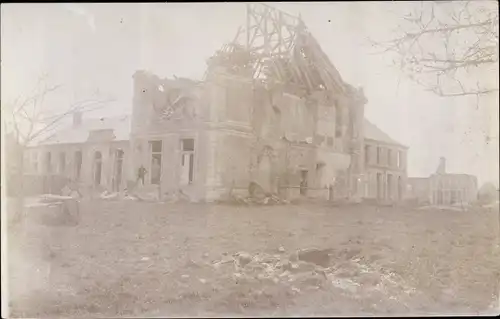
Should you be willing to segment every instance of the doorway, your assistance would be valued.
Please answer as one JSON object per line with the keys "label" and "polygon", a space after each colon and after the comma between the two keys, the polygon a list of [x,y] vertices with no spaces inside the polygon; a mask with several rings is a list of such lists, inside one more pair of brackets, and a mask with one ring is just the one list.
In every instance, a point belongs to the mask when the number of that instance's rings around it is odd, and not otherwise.
{"label": "doorway", "polygon": [[381,173],[377,173],[377,178],[376,176],[377,182],[376,180],[377,186],[377,199],[382,199],[382,177]]}
{"label": "doorway", "polygon": [[300,195],[304,195],[303,196],[307,195],[308,181],[308,171],[306,170],[302,170],[301,173],[300,190]]}
{"label": "doorway", "polygon": [[387,198],[390,200],[394,199],[393,198],[393,176],[392,174],[388,174],[387,177]]}
{"label": "doorway", "polygon": [[122,174],[123,160],[124,154],[123,150],[119,149],[115,151],[115,166],[114,179],[114,183],[113,188],[114,186],[114,191],[119,191],[122,180]]}
{"label": "doorway", "polygon": [[101,152],[97,151],[94,156],[94,184],[95,186],[99,186],[101,184],[102,166],[102,156]]}
{"label": "doorway", "polygon": [[190,138],[186,139],[182,139],[181,142],[181,185],[184,186],[192,184],[194,179],[194,163],[195,157],[194,159],[195,154],[194,139]]}
{"label": "doorway", "polygon": [[403,198],[403,185],[401,176],[399,176],[398,179],[398,199],[400,202]]}

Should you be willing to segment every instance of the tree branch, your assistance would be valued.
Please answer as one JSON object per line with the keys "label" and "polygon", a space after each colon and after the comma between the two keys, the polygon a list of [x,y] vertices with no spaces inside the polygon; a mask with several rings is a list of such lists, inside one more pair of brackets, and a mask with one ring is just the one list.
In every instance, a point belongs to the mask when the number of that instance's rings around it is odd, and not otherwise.
{"label": "tree branch", "polygon": [[[415,11],[403,17],[404,23],[398,27],[404,35],[396,36],[393,40],[378,42],[370,40],[371,46],[379,49],[374,54],[388,54],[395,55],[394,64],[413,81],[439,96],[448,97],[471,95],[483,95],[498,92],[498,84],[493,85],[484,77],[491,76],[498,76],[487,72],[495,72],[496,68],[487,68],[481,69],[481,74],[473,74],[472,69],[498,64],[498,11],[496,7],[479,4],[473,1],[459,2],[452,2],[447,3],[439,2],[421,2],[419,7],[415,7]],[[481,85],[474,89],[470,83],[476,75]],[[434,84],[431,77],[435,79]]]}

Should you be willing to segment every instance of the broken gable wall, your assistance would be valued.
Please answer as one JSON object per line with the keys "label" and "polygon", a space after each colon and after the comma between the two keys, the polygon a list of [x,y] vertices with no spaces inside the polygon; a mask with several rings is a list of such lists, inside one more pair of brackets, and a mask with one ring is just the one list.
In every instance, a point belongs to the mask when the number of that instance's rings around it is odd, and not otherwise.
{"label": "broken gable wall", "polygon": [[[132,162],[130,173],[131,179],[136,180],[138,168],[143,165],[148,172],[145,179],[146,185],[151,184],[152,160],[150,141],[162,141],[161,182],[159,186],[161,194],[168,193],[181,190],[193,198],[198,199],[204,197],[204,187],[206,178],[205,161],[208,150],[208,136],[204,133],[206,129],[205,121],[210,119],[209,104],[209,95],[204,86],[184,79],[169,80],[163,79],[143,71],[138,71],[133,75],[134,87],[133,108],[131,126],[131,140]],[[181,159],[182,155],[181,142],[183,138],[193,138],[195,146],[193,170],[193,182],[186,185],[181,185]],[[172,113],[167,112],[182,95],[190,97],[179,107],[174,108]],[[168,117],[162,117],[168,113]]]}
{"label": "broken gable wall", "polygon": [[261,85],[256,85],[254,93],[254,100],[253,119],[252,123],[256,138],[252,159],[252,178],[265,189],[274,193],[278,192],[290,198],[298,197],[301,170],[308,170],[308,184],[313,185],[315,180],[316,154],[315,147],[306,143],[312,141],[316,127],[316,106],[307,104],[305,99],[285,92],[282,87],[278,86],[268,89]]}
{"label": "broken gable wall", "polygon": [[210,200],[225,197],[231,193],[239,193],[246,196],[248,192],[248,187],[251,181],[250,176],[250,167],[251,151],[255,138],[251,125],[253,104],[253,88],[252,81],[244,77],[236,76],[219,71],[211,74],[206,83],[206,90],[210,107],[209,119],[206,124],[207,129],[205,133],[209,141],[207,145],[206,174],[206,199]]}

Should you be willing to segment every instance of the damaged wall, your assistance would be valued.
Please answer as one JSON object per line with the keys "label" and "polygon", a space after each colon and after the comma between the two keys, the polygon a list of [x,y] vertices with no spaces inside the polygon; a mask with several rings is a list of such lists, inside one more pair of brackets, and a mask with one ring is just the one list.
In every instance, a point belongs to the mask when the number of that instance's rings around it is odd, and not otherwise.
{"label": "damaged wall", "polygon": [[[231,75],[220,69],[211,73],[209,79],[199,86],[188,81],[164,80],[144,72],[137,72],[134,76],[134,117],[132,125],[131,143],[134,150],[134,173],[142,163],[148,170],[151,153],[146,149],[151,139],[162,140],[163,148],[174,151],[162,153],[162,189],[166,191],[179,188],[179,140],[189,135],[196,140],[195,159],[195,178],[192,185],[185,187],[196,196],[211,199],[227,195],[231,188],[244,194],[251,182],[256,182],[267,192],[274,193],[286,191],[292,197],[299,196],[301,183],[308,189],[303,195],[315,197],[324,197],[328,186],[335,183],[344,192],[350,182],[340,183],[342,175],[349,175],[348,169],[352,162],[349,150],[353,129],[349,130],[352,100],[349,96],[340,96],[334,101],[327,101],[325,92],[317,92],[314,97],[304,98],[290,93],[281,85],[268,86],[243,76]],[[182,112],[166,120],[159,120],[162,113],[157,110],[173,103],[168,96],[170,90],[183,87],[185,94],[191,97],[185,104],[195,110],[196,117],[191,117]]]}
{"label": "damaged wall", "polygon": [[204,103],[205,98],[203,88],[199,83],[186,79],[161,79],[157,76],[143,71],[137,71],[133,76],[134,87],[131,135],[134,136],[143,133],[159,133],[176,131],[183,128],[190,128],[194,125],[198,125],[209,116],[207,108],[207,103]]}
{"label": "damaged wall", "polygon": [[[66,177],[74,181],[79,181],[80,185],[88,191],[105,189],[109,191],[118,190],[122,190],[126,187],[130,169],[130,162],[129,145],[128,141],[105,141],[99,142],[95,141],[93,142],[74,144],[64,144],[46,145],[30,148],[27,152],[28,158],[31,158],[31,162],[27,168],[32,174],[49,175],[58,175]],[[117,149],[123,151],[121,178],[118,185],[116,181],[117,165],[116,154]],[[97,162],[100,162],[100,179],[96,179]],[[81,165],[77,169],[77,153],[81,152]],[[48,155],[50,152],[50,170],[48,167]],[[99,160],[96,160],[96,154],[100,154]],[[36,167],[34,167],[34,160],[36,160]]]}

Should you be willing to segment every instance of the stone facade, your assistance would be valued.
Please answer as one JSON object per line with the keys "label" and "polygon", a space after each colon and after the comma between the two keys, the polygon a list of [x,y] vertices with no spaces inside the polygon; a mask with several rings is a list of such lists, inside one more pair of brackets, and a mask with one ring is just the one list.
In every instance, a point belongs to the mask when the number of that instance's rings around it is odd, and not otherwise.
{"label": "stone facade", "polygon": [[415,199],[420,202],[435,205],[444,205],[467,204],[473,203],[477,200],[478,192],[477,178],[475,176],[466,174],[452,174],[446,173],[446,161],[441,157],[439,166],[436,173],[427,178],[410,178],[408,182],[411,191],[409,197]]}
{"label": "stone facade", "polygon": [[[213,72],[203,83],[185,79],[162,79],[145,71],[138,71],[133,75],[134,89],[132,114],[125,131],[112,125],[87,128],[78,139],[68,138],[79,128],[58,134],[62,139],[55,139],[31,149],[27,158],[33,169],[42,174],[62,174],[93,188],[112,190],[122,190],[127,187],[127,181],[136,183],[140,167],[146,168],[144,187],[154,188],[162,195],[181,191],[193,200],[213,201],[234,194],[248,196],[254,186],[261,192],[277,194],[288,199],[303,197],[335,200],[341,198],[359,199],[376,197],[377,189],[383,188],[380,199],[400,200],[402,192],[398,191],[399,183],[406,183],[406,164],[398,166],[366,161],[365,146],[378,146],[402,152],[401,163],[406,163],[406,147],[365,137],[364,105],[366,101],[362,91],[346,85],[347,90],[333,94],[334,98],[322,91],[306,94],[294,93],[285,85],[264,83],[245,76],[230,75],[222,69]],[[380,187],[374,186],[372,176],[383,175]],[[81,117],[75,117],[75,122],[81,122]]]}
{"label": "stone facade", "polygon": [[[158,185],[163,193],[181,190],[194,199],[212,200],[226,196],[231,192],[248,195],[249,184],[255,183],[266,192],[279,193],[290,198],[303,195],[328,199],[329,194],[328,187],[339,173],[359,169],[351,167],[350,144],[357,121],[350,118],[357,115],[351,111],[357,101],[347,95],[328,105],[320,94],[306,98],[287,93],[284,88],[277,85],[271,88],[248,78],[230,75],[220,70],[202,84],[183,79],[165,80],[139,70],[134,76],[135,87],[131,137],[133,171],[142,165],[151,173],[154,153],[149,145],[157,140],[161,147],[161,177]],[[190,139],[194,147],[188,151],[182,147],[184,139]],[[172,101],[179,101],[179,94],[186,97],[182,104],[176,105]],[[335,124],[337,113],[343,116],[338,128]],[[174,90],[173,97],[169,98],[170,90]],[[357,116],[364,115],[361,109]],[[149,178],[145,183],[153,184]]]}
{"label": "stone facade", "polygon": [[375,199],[381,201],[400,201],[405,198],[407,179],[407,147],[397,144],[392,144],[370,139],[365,139],[364,147],[365,149],[365,168],[364,198]]}
{"label": "stone facade", "polygon": [[[29,147],[24,153],[25,169],[25,174],[50,176],[55,175],[66,178],[81,185],[88,190],[103,190],[118,191],[126,188],[128,179],[133,178],[129,173],[129,145],[128,138],[123,139],[123,134],[117,139],[112,125],[102,124],[102,119],[93,119],[98,125],[86,125],[85,121],[81,123],[75,123],[66,129],[60,131],[36,146]],[[128,121],[123,124],[128,126]]]}

